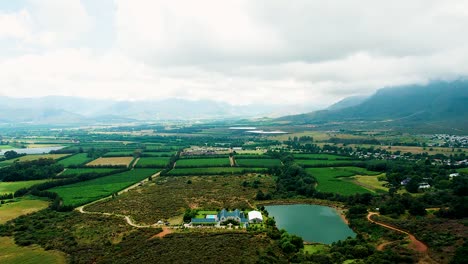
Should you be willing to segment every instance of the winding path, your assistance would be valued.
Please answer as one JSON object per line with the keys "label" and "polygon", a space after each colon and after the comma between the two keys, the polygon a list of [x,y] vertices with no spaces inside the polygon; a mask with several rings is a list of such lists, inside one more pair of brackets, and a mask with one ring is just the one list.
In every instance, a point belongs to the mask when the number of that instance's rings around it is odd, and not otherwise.
{"label": "winding path", "polygon": [[[389,229],[408,235],[411,242],[409,247],[419,252],[423,253],[427,252],[428,247],[422,242],[416,239],[415,236],[408,232],[395,227],[384,223],[375,221],[370,218],[374,215],[378,215],[380,214],[374,212],[370,212],[367,216],[367,220],[371,222],[386,228]],[[382,244],[377,247],[378,250],[383,250],[384,247],[391,243],[387,242]]]}
{"label": "winding path", "polygon": [[[129,215],[125,215],[112,213],[96,212],[85,211],[85,207],[96,203],[110,199],[113,196],[108,196],[89,203],[75,208],[78,212],[85,214],[105,215],[106,216],[115,216],[124,218],[127,224],[133,227],[138,228],[153,228],[160,227],[156,224],[150,225],[139,225],[136,223],[134,221]],[[118,195],[129,191],[130,190],[146,183],[150,180],[146,179],[145,179],[130,186],[118,192]],[[151,176],[151,179],[160,175],[160,172],[157,173]],[[163,235],[159,237],[161,237],[165,235],[166,234],[170,233],[170,230]],[[167,227],[163,227],[163,233],[165,229],[169,229]]]}

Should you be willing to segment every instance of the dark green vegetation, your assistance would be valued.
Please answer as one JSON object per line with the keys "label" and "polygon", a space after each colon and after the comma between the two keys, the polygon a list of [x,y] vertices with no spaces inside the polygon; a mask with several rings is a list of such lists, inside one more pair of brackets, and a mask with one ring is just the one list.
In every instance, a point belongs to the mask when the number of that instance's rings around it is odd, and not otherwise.
{"label": "dark green vegetation", "polygon": [[236,159],[236,164],[240,167],[261,167],[268,168],[279,167],[282,165],[280,160],[278,159]]}
{"label": "dark green vegetation", "polygon": [[0,169],[0,180],[5,181],[16,181],[35,180],[51,178],[63,170],[63,166],[57,163],[51,159],[40,159],[36,160],[22,162],[15,162],[11,165],[7,167]]}
{"label": "dark green vegetation", "polygon": [[252,168],[230,167],[209,167],[207,168],[176,168],[171,170],[166,174],[171,176],[192,175],[217,175],[238,174],[243,174],[253,172],[265,172],[268,170],[265,168]]}
{"label": "dark green vegetation", "polygon": [[230,167],[230,163],[228,157],[224,158],[197,158],[183,159],[179,159],[176,164],[176,168],[185,168],[206,167]]}
{"label": "dark green vegetation", "polygon": [[64,172],[57,176],[57,178],[66,178],[83,175],[92,174],[110,174],[113,172],[117,172],[118,170],[119,169],[109,168],[69,168],[64,171]]}

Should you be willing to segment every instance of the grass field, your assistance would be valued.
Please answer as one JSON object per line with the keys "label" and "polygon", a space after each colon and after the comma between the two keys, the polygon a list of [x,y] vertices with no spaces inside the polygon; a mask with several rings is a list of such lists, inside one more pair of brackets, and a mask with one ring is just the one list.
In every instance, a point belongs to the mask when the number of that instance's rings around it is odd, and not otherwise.
{"label": "grass field", "polygon": [[389,189],[388,188],[383,186],[386,182],[382,181],[378,181],[378,176],[367,176],[357,175],[352,177],[361,185],[366,188],[376,191],[380,190],[381,191],[388,192]]}
{"label": "grass field", "polygon": [[45,179],[47,180],[36,180],[28,181],[8,182],[0,182],[0,195],[2,194],[13,193],[18,190],[22,188],[28,188],[34,185],[42,183],[49,181],[49,180]]}
{"label": "grass field", "polygon": [[468,168],[460,168],[462,169],[457,169],[457,172],[466,173],[468,173]]}
{"label": "grass field", "polygon": [[99,158],[94,160],[86,164],[88,166],[127,166],[127,168],[134,158],[132,157],[101,157]]}
{"label": "grass field", "polygon": [[136,167],[148,167],[163,168],[167,166],[169,162],[170,157],[141,157],[136,165]]}
{"label": "grass field", "polygon": [[350,179],[346,179],[346,177],[350,177],[357,174],[355,172],[339,168],[328,167],[326,168],[309,168],[305,170],[315,177],[318,181],[317,190],[321,192],[337,193],[343,195],[352,195],[358,193],[370,193],[370,191],[354,183]]}
{"label": "grass field", "polygon": [[160,157],[165,156],[169,157],[176,154],[176,151],[167,151],[163,152],[144,152],[142,153],[144,157],[145,156]]}
{"label": "grass field", "polygon": [[236,159],[236,164],[241,167],[260,167],[265,168],[278,167],[282,165],[280,160],[278,159]]}
{"label": "grass field", "polygon": [[329,154],[315,154],[297,153],[293,154],[293,155],[295,159],[307,159],[330,160],[336,160],[351,159],[351,157],[342,156]]}
{"label": "grass field", "polygon": [[59,176],[57,177],[64,177],[80,175],[88,173],[96,173],[100,174],[109,173],[113,171],[116,171],[116,169],[112,168],[68,168]]}
{"label": "grass field", "polygon": [[241,174],[244,172],[264,172],[267,170],[264,168],[250,168],[230,167],[212,167],[208,168],[177,168],[172,170],[167,174],[170,175],[174,176],[189,175],[207,175],[228,174]]}
{"label": "grass field", "polygon": [[80,205],[108,196],[125,188],[154,174],[157,171],[153,169],[135,169],[133,170],[124,172],[95,179],[74,184],[57,187],[47,190],[49,191],[58,193],[63,200],[65,205],[79,206]]}
{"label": "grass field", "polygon": [[321,253],[326,252],[329,250],[329,246],[328,245],[320,244],[306,244],[308,245],[304,245],[304,250],[303,248],[304,253],[311,254]]}
{"label": "grass field", "polygon": [[196,158],[194,159],[180,159],[176,162],[176,166],[177,168],[190,167],[211,167],[226,166],[230,166],[230,163],[229,158]]}
{"label": "grass field", "polygon": [[79,153],[69,157],[68,157],[62,160],[58,161],[58,163],[63,165],[64,167],[73,166],[77,166],[85,164],[93,159],[88,157],[87,158],[87,153]]}
{"label": "grass field", "polygon": [[33,199],[29,197],[23,197],[19,198],[13,200],[13,202],[6,203],[0,206],[0,224],[3,224],[8,221],[15,218],[19,217],[19,216],[31,213],[47,208],[50,202],[43,200]]}
{"label": "grass field", "polygon": [[[275,183],[272,177],[265,176],[259,177],[252,174],[247,175],[225,176],[212,176],[208,177],[198,176],[164,177],[157,177],[154,181],[139,188],[119,195],[116,199],[108,200],[91,205],[86,209],[90,211],[111,212],[122,214],[128,214],[139,223],[151,224],[163,219],[170,219],[182,215],[187,208],[202,208],[205,210],[218,210],[224,208],[235,209],[233,208],[246,209],[250,208],[248,200],[252,201],[259,189],[266,193],[271,193],[275,188]],[[260,181],[259,188],[256,189],[250,186],[244,187],[242,185],[243,181],[252,182],[256,180]]]}
{"label": "grass field", "polygon": [[305,159],[303,160],[295,160],[296,163],[304,167],[322,167],[341,166],[348,166],[354,163],[356,161],[350,160],[317,160]]}
{"label": "grass field", "polygon": [[7,145],[0,145],[0,150],[6,149],[10,149],[14,148],[14,147]]}
{"label": "grass field", "polygon": [[66,259],[65,254],[60,252],[51,250],[46,251],[39,246],[33,245],[35,246],[21,247],[16,245],[13,238],[9,237],[0,237],[0,263],[5,264],[31,264],[42,263],[59,264],[66,263]]}

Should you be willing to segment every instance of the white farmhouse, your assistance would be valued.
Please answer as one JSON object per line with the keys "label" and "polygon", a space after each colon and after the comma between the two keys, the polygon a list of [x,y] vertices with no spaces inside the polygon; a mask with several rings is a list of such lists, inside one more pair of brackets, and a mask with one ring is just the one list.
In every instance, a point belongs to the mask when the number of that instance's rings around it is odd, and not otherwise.
{"label": "white farmhouse", "polygon": [[248,213],[248,217],[249,223],[259,223],[263,221],[263,218],[261,212],[257,211],[251,211]]}

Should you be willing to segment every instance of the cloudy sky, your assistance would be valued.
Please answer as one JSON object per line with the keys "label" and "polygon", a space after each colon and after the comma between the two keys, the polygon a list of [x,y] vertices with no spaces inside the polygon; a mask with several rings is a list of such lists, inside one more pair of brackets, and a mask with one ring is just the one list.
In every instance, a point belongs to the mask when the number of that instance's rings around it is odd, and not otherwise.
{"label": "cloudy sky", "polygon": [[119,99],[160,99],[172,97],[194,99],[209,99],[237,104],[256,103],[326,105],[347,96],[371,93],[380,87],[414,83],[422,83],[435,79],[453,79],[468,75],[468,1],[397,0],[393,1],[367,0],[293,0],[185,1],[121,0],[1,0],[0,5],[0,95],[19,97],[34,97],[48,95],[61,95]]}

